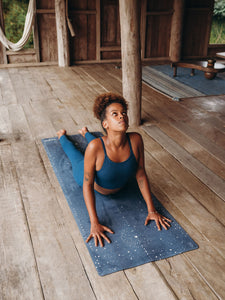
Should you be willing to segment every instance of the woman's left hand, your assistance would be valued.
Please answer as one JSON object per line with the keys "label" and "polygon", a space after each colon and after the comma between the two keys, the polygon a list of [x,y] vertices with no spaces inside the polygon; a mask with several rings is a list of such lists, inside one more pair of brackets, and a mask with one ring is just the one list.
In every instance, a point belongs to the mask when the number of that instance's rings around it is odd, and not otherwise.
{"label": "woman's left hand", "polygon": [[157,212],[153,212],[149,213],[145,221],[145,225],[146,225],[152,220],[154,220],[156,223],[158,230],[161,230],[161,225],[166,231],[171,225],[167,222],[172,222],[171,220],[161,215]]}

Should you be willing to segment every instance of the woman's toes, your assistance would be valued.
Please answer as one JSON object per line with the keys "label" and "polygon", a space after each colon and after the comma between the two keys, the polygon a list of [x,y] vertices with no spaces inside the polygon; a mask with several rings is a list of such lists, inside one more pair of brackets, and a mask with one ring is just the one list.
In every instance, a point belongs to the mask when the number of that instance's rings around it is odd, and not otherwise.
{"label": "woman's toes", "polygon": [[66,134],[66,130],[64,129],[62,129],[58,131],[57,134],[58,138],[62,137],[61,136]]}
{"label": "woman's toes", "polygon": [[83,127],[83,128],[77,131],[80,133],[84,138],[85,136],[85,134],[89,131],[87,127]]}

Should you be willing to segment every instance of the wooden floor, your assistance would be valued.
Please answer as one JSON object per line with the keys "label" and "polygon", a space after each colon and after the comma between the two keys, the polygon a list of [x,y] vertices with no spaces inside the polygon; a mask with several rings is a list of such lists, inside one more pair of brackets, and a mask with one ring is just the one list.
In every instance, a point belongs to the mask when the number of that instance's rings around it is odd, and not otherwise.
{"label": "wooden floor", "polygon": [[0,299],[47,299],[51,300],[96,299],[130,299],[194,299],[198,300],[225,299],[225,112],[225,95],[185,99],[179,102],[174,102],[143,84],[143,126],[134,129],[141,132],[145,143],[147,171],[153,192],[167,209],[198,244],[200,249],[103,277],[98,276],[88,252],[43,148],[41,139],[54,136],[56,131],[65,127],[69,134],[76,133],[78,128],[87,125],[93,130],[101,130],[98,122],[93,118],[92,103],[95,96],[104,91],[121,92],[121,70],[112,65],[82,65],[66,69],[56,67],[14,68],[0,70],[0,235]]}

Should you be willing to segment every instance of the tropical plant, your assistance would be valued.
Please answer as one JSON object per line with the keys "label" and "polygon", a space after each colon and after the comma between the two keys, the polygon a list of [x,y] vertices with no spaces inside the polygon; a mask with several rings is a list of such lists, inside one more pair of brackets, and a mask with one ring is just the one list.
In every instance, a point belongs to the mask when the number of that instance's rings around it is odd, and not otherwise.
{"label": "tropical plant", "polygon": [[[8,40],[15,43],[20,40],[21,36],[22,37],[25,21],[27,11],[29,0],[3,0],[3,13],[5,29],[5,34]],[[29,48],[33,47],[33,37],[32,34],[24,48]]]}
{"label": "tropical plant", "polygon": [[225,0],[215,0],[214,7],[214,16],[218,17],[219,18],[225,18]]}

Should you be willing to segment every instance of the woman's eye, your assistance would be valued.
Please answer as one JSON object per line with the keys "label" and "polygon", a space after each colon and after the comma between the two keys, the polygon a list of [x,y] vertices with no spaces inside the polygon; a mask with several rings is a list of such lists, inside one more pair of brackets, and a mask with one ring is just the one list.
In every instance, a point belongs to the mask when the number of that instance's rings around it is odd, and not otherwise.
{"label": "woman's eye", "polygon": [[123,112],[123,115],[126,116],[128,114],[125,112]]}
{"label": "woman's eye", "polygon": [[115,112],[111,115],[116,116],[118,114]]}

